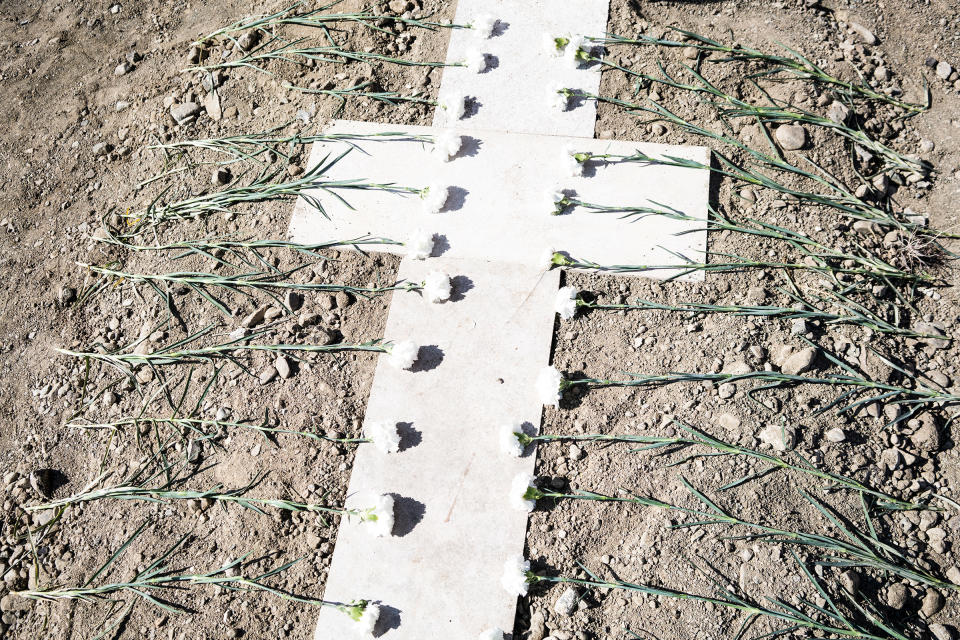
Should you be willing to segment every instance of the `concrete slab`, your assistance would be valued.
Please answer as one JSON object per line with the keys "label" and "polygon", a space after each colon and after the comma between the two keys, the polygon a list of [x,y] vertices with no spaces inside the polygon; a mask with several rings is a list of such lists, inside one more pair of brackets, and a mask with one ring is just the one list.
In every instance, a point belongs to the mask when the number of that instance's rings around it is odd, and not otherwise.
{"label": "concrete slab", "polygon": [[[570,213],[553,217],[547,195],[549,189],[572,189],[580,200],[597,204],[651,206],[653,202],[664,203],[699,220],[706,220],[709,182],[708,171],[637,163],[599,164],[588,169],[586,176],[571,177],[561,155],[566,146],[595,153],[633,154],[638,150],[652,156],[670,155],[709,164],[709,149],[605,140],[456,129],[464,138],[464,149],[452,162],[444,162],[433,153],[431,144],[414,141],[382,142],[355,140],[357,147],[332,168],[331,179],[365,178],[370,181],[420,188],[437,181],[454,187],[446,209],[437,214],[426,213],[418,196],[371,190],[341,192],[349,206],[322,192],[317,192],[331,219],[327,219],[303,200],[297,203],[290,230],[296,239],[310,242],[372,234],[403,241],[416,229],[431,230],[443,236],[446,247],[444,256],[538,266],[545,246],[602,264],[681,264],[678,254],[701,262],[707,241],[703,223],[652,216],[632,223],[619,218],[619,214],[572,209]],[[394,130],[397,126],[335,120],[329,132],[371,133]],[[341,153],[346,143],[334,142],[314,145],[311,166],[330,153]],[[431,135],[433,128],[409,127],[407,133]],[[657,279],[675,274],[671,270],[643,274]],[[406,253],[402,247],[382,247],[387,251]],[[702,280],[702,272],[687,277]]]}
{"label": "concrete slab", "polygon": [[592,35],[603,34],[606,29],[608,0],[578,0],[574,2],[515,0],[485,0],[481,2],[459,2],[455,22],[462,24],[470,23],[479,15],[487,14],[500,18],[500,26],[493,38],[483,40],[473,29],[453,30],[446,59],[451,62],[462,61],[474,50],[488,54],[489,70],[479,74],[463,67],[445,67],[438,96],[441,103],[452,96],[465,95],[476,98],[476,110],[462,121],[451,121],[450,114],[442,109],[436,110],[434,122],[435,127],[465,126],[475,129],[495,130],[522,133],[592,137],[595,125],[595,107],[593,102],[563,113],[549,104],[548,93],[560,87],[581,89],[595,94],[599,89],[600,75],[596,70],[570,68],[562,59],[549,55],[542,45],[544,34],[559,36],[569,34]]}
{"label": "concrete slab", "polygon": [[[396,494],[397,521],[392,538],[374,538],[358,523],[343,522],[338,533],[336,547],[324,594],[326,600],[345,601],[364,598],[379,602],[383,613],[377,633],[389,632],[390,639],[474,638],[486,628],[512,628],[516,599],[498,586],[504,558],[523,552],[526,514],[511,510],[508,501],[510,483],[518,471],[533,472],[533,457],[513,459],[500,451],[498,426],[518,419],[539,427],[542,407],[533,387],[539,369],[549,360],[554,311],[551,305],[558,286],[558,270],[546,272],[513,264],[441,257],[424,261],[402,260],[399,278],[421,281],[429,271],[440,269],[454,277],[454,295],[450,302],[433,304],[412,294],[394,295],[385,330],[385,339],[411,339],[424,346],[418,371],[399,371],[381,359],[376,370],[365,421],[405,422],[404,450],[388,457],[369,445],[358,448],[349,486],[350,495]],[[353,622],[338,611],[322,609],[315,640],[341,640],[355,636]]]}
{"label": "concrete slab", "polygon": [[[608,1],[459,0],[456,21],[465,24],[486,13],[501,19],[495,37],[486,40],[473,30],[453,30],[446,60],[456,62],[475,52],[487,53],[488,70],[479,74],[463,68],[444,68],[439,102],[456,95],[469,95],[475,103],[465,119],[451,120],[449,111],[437,109],[432,128],[334,121],[328,132],[366,134],[398,130],[432,136],[450,129],[463,137],[464,148],[452,162],[443,162],[430,143],[352,139],[355,148],[336,164],[328,176],[420,188],[436,183],[451,185],[451,196],[441,213],[428,213],[420,197],[375,190],[342,191],[350,206],[323,192],[311,194],[323,201],[329,220],[301,198],[295,209],[289,233],[295,241],[308,242],[374,235],[407,242],[421,229],[438,235],[437,258],[401,261],[398,278],[419,281],[430,271],[441,270],[455,277],[457,296],[440,306],[410,294],[393,296],[384,337],[389,340],[411,339],[425,346],[416,371],[397,371],[382,360],[377,367],[364,420],[403,423],[407,450],[387,457],[371,446],[360,446],[352,469],[349,504],[364,506],[371,496],[391,492],[397,502],[395,537],[373,538],[360,523],[342,522],[324,594],[327,600],[371,599],[384,613],[375,634],[398,640],[472,638],[492,627],[512,629],[517,599],[500,588],[504,560],[523,551],[526,514],[510,508],[509,489],[517,472],[533,472],[534,457],[517,459],[501,454],[498,427],[519,420],[539,429],[542,408],[533,383],[549,360],[559,269],[544,270],[543,253],[548,247],[603,264],[681,264],[678,254],[700,262],[707,242],[701,221],[707,217],[708,171],[632,163],[593,165],[584,176],[572,177],[564,148],[594,153],[672,155],[707,164],[710,153],[705,148],[594,140],[595,106],[591,101],[560,111],[550,93],[562,87],[597,93],[600,77],[596,70],[577,69],[543,49],[544,35],[597,35],[605,31]],[[684,222],[656,216],[631,223],[612,213],[593,213],[579,208],[555,217],[549,193],[556,190],[604,206],[649,206],[658,201],[699,220]],[[315,640],[340,640],[357,636],[355,624],[337,611],[321,610]],[[345,143],[314,144],[309,165],[347,148]],[[407,253],[404,247],[378,246],[380,250]],[[665,278],[675,272],[658,271],[646,275]]]}

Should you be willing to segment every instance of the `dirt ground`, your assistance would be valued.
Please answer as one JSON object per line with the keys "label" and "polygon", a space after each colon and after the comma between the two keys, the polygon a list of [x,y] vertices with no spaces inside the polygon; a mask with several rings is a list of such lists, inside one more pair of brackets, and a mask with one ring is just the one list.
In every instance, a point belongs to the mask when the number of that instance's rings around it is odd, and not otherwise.
{"label": "dirt ground", "polygon": [[[3,519],[0,529],[0,637],[127,638],[312,637],[314,608],[274,596],[196,586],[163,594],[187,614],[139,603],[129,612],[109,602],[31,602],[13,591],[83,585],[143,524],[147,526],[103,578],[126,580],[184,538],[167,565],[182,573],[206,573],[247,555],[244,573],[254,575],[302,557],[268,584],[287,593],[319,598],[333,549],[337,518],[187,500],[164,502],[97,500],[62,512],[25,512],[23,507],[123,481],[142,466],[189,478],[178,489],[241,488],[256,481],[248,496],[336,504],[343,500],[355,444],[229,426],[179,437],[169,425],[143,423],[113,431],[69,427],[142,416],[195,418],[199,424],[247,422],[334,438],[358,438],[376,354],[317,355],[290,362],[291,377],[276,376],[276,359],[260,352],[240,363],[171,367],[156,375],[140,370],[134,379],[54,350],[111,350],[143,338],[154,349],[213,327],[197,344],[221,342],[271,299],[223,293],[224,311],[184,287],[173,287],[169,301],[149,288],[111,281],[91,292],[97,276],[83,265],[117,264],[130,273],[215,268],[210,259],[130,251],[92,239],[104,225],[120,226],[158,197],[168,202],[217,190],[209,164],[142,184],[160,172],[183,165],[149,145],[258,132],[292,123],[316,131],[337,112],[338,100],[283,87],[346,88],[371,80],[384,90],[434,98],[443,69],[372,62],[265,65],[272,74],[232,68],[217,78],[215,105],[200,73],[185,73],[194,40],[244,16],[286,8],[284,2],[171,3],[167,2],[3,3],[1,132],[0,237],[1,243],[0,385]],[[936,62],[960,66],[960,11],[947,0],[864,2],[653,2],[612,0],[609,33],[663,36],[671,26],[772,52],[783,42],[846,80],[862,75],[909,101],[922,101],[929,85],[931,109],[904,121],[891,108],[866,106],[858,114],[873,137],[902,153],[919,155],[935,169],[926,180],[893,186],[879,201],[929,217],[930,228],[956,233],[960,187],[960,80],[954,71],[941,79]],[[756,383],[738,382],[735,389],[694,382],[657,388],[574,390],[544,416],[544,433],[675,435],[676,419],[733,444],[770,451],[759,435],[770,425],[796,428],[796,452],[830,473],[844,474],[901,499],[919,500],[936,493],[960,503],[951,407],[940,406],[890,427],[892,403],[851,414],[815,413],[841,395],[836,388],[806,385],[760,392],[761,406],[745,394]],[[556,324],[553,361],[559,369],[592,377],[623,379],[626,371],[649,374],[775,368],[807,338],[886,383],[904,380],[868,350],[868,345],[952,391],[958,375],[954,342],[891,337],[857,327],[712,314],[593,310]],[[812,549],[748,539],[726,539],[749,531],[721,526],[670,529],[685,517],[639,505],[543,500],[530,519],[526,549],[536,571],[575,577],[583,566],[594,575],[712,595],[712,583],[692,566],[711,567],[721,584],[753,598],[817,599],[790,553],[814,560]],[[789,529],[839,535],[797,488],[822,499],[863,530],[863,514],[853,492],[823,492],[824,482],[784,470],[722,492],[719,487],[763,467],[742,457],[704,457],[669,466],[691,452],[632,452],[629,445],[557,442],[539,446],[537,470],[542,486],[617,495],[624,490],[684,506],[696,506],[681,477],[741,519]],[[951,583],[960,581],[953,540],[960,525],[956,504],[937,500],[942,511],[879,512],[873,519],[879,535],[946,583],[938,589],[877,571],[815,570],[827,583],[852,585],[910,637],[956,637],[960,611]],[[566,587],[537,585],[520,604],[513,638],[733,638],[743,616],[709,604],[609,590],[589,591],[564,614],[553,606]],[[762,269],[737,274],[709,274],[699,285],[569,272],[564,281],[607,302],[650,301],[791,305],[782,271]],[[839,250],[865,246],[895,264],[907,250],[871,229],[864,234],[831,209],[792,201],[767,188],[746,194],[729,179],[715,180],[714,205],[725,212],[799,230]],[[270,340],[285,342],[361,342],[380,338],[391,294],[368,299],[345,293],[309,293],[296,311],[263,324]],[[285,199],[189,220],[140,239],[146,244],[228,234],[257,239],[284,239],[293,202]],[[900,326],[937,323],[948,336],[957,329],[957,295],[949,260],[920,265],[943,285],[875,291],[883,312],[901,311]],[[388,35],[353,25],[333,35],[351,48],[425,61],[443,61],[448,32],[411,28]],[[360,287],[391,282],[398,262],[391,256],[332,252],[291,276],[299,282],[326,281]],[[701,127],[719,127],[712,110],[680,89],[635,86],[620,74],[605,72],[600,95],[635,101],[650,97]],[[601,103],[597,137],[715,146],[684,132]],[[849,145],[827,131],[811,128],[804,150],[785,154],[796,165],[808,156],[852,188],[872,181],[854,173]],[[413,125],[430,124],[432,105],[349,99],[338,117]],[[758,258],[799,259],[785,244],[720,231],[710,235],[710,250]],[[648,73],[692,62],[681,48],[612,48],[617,62]],[[702,71],[730,93],[760,99],[738,66],[701,59]],[[772,93],[821,114],[829,104],[807,82],[773,83]],[[452,19],[454,1],[377,2],[377,10]],[[310,148],[295,145],[274,163],[284,177],[301,175]],[[744,142],[763,149],[763,134],[754,122],[731,124]],[[283,271],[311,260],[270,249],[264,259]],[[195,101],[204,105],[193,120],[179,125],[170,109]],[[821,352],[813,371],[837,371]],[[876,37],[870,45],[851,25],[862,25]],[[333,10],[359,11],[363,4],[349,0]],[[222,58],[224,46],[207,49],[205,60]],[[750,631],[758,636],[775,628],[759,621]],[[845,439],[832,442],[825,433],[839,426]],[[289,33],[319,39],[315,30]]]}

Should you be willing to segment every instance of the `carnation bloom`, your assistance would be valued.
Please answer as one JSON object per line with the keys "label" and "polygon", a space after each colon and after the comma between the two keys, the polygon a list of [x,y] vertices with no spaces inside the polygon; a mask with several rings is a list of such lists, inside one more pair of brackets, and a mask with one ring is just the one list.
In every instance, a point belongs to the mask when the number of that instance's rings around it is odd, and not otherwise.
{"label": "carnation bloom", "polygon": [[510,492],[510,503],[513,508],[521,511],[532,512],[536,505],[536,499],[530,492],[531,488],[536,491],[534,484],[534,477],[530,474],[526,472],[521,472],[515,476],[512,482]]}
{"label": "carnation bloom", "polygon": [[485,53],[475,50],[468,53],[465,62],[466,68],[475,73],[481,73],[485,71],[487,67],[487,59]]}
{"label": "carnation bloom", "polygon": [[559,402],[562,395],[562,385],[564,381],[562,373],[552,366],[548,366],[541,369],[536,382],[536,389],[539,397],[544,405],[559,407]]}
{"label": "carnation bloom", "polygon": [[419,347],[415,342],[408,340],[395,342],[389,349],[389,353],[388,360],[389,364],[399,369],[410,369],[416,361],[419,353]]}
{"label": "carnation bloom", "polygon": [[499,19],[489,14],[484,14],[475,19],[472,24],[472,28],[476,30],[479,35],[484,38],[490,38],[493,34]]}
{"label": "carnation bloom", "polygon": [[501,583],[504,589],[512,595],[521,596],[525,596],[528,591],[528,586],[527,573],[530,569],[530,563],[521,555],[515,555],[504,562],[504,572],[502,576]]}
{"label": "carnation bloom", "polygon": [[426,275],[423,290],[424,294],[429,301],[433,303],[437,303],[449,300],[452,290],[450,278],[445,272],[434,271]]}
{"label": "carnation bloom", "polygon": [[493,628],[483,632],[478,636],[478,640],[504,640],[504,632],[499,628]]}
{"label": "carnation bloom", "polygon": [[523,432],[522,424],[518,422],[503,425],[500,429],[500,442],[502,451],[512,456],[517,457],[522,456],[525,448],[519,437]]}
{"label": "carnation bloom", "polygon": [[454,94],[439,104],[440,107],[450,112],[454,119],[458,120],[463,118],[466,113],[468,98],[462,94]]}
{"label": "carnation bloom", "polygon": [[571,286],[565,286],[558,290],[555,300],[555,311],[565,320],[569,320],[575,316],[577,308],[577,289]]}
{"label": "carnation bloom", "polygon": [[579,68],[580,62],[589,54],[582,48],[585,41],[582,35],[575,35],[570,37],[568,42],[563,52],[563,56],[566,63],[574,69]]}
{"label": "carnation bloom", "polygon": [[365,600],[356,601],[344,606],[341,610],[345,612],[350,618],[356,622],[358,631],[366,637],[372,638],[380,613],[380,607]]}
{"label": "carnation bloom", "polygon": [[561,190],[551,190],[546,193],[546,198],[548,202],[548,207],[551,211],[551,215],[556,215],[563,211],[563,210],[567,205],[567,197]]}
{"label": "carnation bloom", "polygon": [[427,213],[439,213],[443,208],[448,200],[450,189],[449,185],[435,183],[425,188],[421,192],[421,197],[424,202],[424,208]]}
{"label": "carnation bloom", "polygon": [[582,176],[584,165],[591,157],[590,152],[581,152],[571,145],[566,145],[561,152],[561,159],[571,176]]}
{"label": "carnation bloom", "polygon": [[369,508],[363,516],[363,522],[371,534],[377,537],[386,537],[392,535],[394,523],[394,500],[392,496],[385,494],[378,497],[373,507]]}
{"label": "carnation bloom", "polygon": [[382,453],[394,453],[399,451],[400,439],[400,435],[395,425],[387,422],[369,422],[364,425],[364,436],[370,440]]}
{"label": "carnation bloom", "polygon": [[554,265],[554,255],[557,253],[553,247],[548,247],[543,250],[541,255],[540,262],[541,266],[545,269],[550,270]]}
{"label": "carnation bloom", "polygon": [[380,606],[373,604],[367,604],[364,608],[357,622],[360,628],[360,632],[371,638],[374,638],[374,631],[380,615]]}
{"label": "carnation bloom", "polygon": [[549,54],[553,56],[558,57],[562,55],[564,47],[567,41],[567,38],[558,37],[548,33],[544,33],[542,37],[542,45],[544,50]]}
{"label": "carnation bloom", "polygon": [[406,243],[408,250],[408,256],[414,259],[420,260],[424,260],[432,254],[434,246],[434,234],[429,232],[418,231],[411,240]]}
{"label": "carnation bloom", "polygon": [[562,111],[568,110],[569,102],[569,90],[565,87],[559,87],[561,88],[551,89],[547,95],[547,102],[550,107]]}
{"label": "carnation bloom", "polygon": [[439,135],[434,138],[434,152],[442,158],[444,162],[449,162],[460,151],[462,143],[462,139],[460,135],[456,134],[451,130],[444,130]]}

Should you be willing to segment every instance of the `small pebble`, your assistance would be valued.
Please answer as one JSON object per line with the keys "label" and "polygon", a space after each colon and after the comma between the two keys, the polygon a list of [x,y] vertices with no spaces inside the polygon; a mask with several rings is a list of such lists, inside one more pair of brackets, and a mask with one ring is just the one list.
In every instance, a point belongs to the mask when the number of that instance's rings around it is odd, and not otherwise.
{"label": "small pebble", "polygon": [[807,139],[807,134],[805,129],[801,125],[786,124],[776,128],[775,135],[777,141],[784,150],[797,150],[801,149],[805,146]]}

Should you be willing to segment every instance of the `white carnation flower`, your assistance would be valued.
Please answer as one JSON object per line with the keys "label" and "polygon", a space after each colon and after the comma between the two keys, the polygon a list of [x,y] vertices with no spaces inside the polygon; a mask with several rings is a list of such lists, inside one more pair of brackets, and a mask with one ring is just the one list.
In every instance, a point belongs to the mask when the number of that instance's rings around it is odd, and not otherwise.
{"label": "white carnation flower", "polygon": [[376,537],[387,537],[391,535],[393,530],[395,517],[394,514],[394,500],[392,496],[385,494],[379,497],[373,507],[368,510],[363,517],[363,521],[369,532]]}
{"label": "white carnation flower", "polygon": [[553,247],[548,247],[543,250],[540,260],[540,263],[543,268],[548,270],[552,268],[554,265],[553,259],[556,252]]}
{"label": "white carnation flower", "polygon": [[551,108],[562,111],[566,111],[569,106],[569,99],[568,90],[565,86],[560,88],[552,89],[547,93],[547,103]]}
{"label": "white carnation flower", "polygon": [[450,112],[454,119],[457,120],[462,119],[466,114],[468,99],[464,94],[454,94],[439,104],[440,107]]}
{"label": "white carnation flower", "polygon": [[564,39],[548,33],[544,33],[542,37],[542,46],[546,53],[553,56],[558,57],[562,55],[563,51],[563,47],[558,40],[562,40]]}
{"label": "white carnation flower", "polygon": [[530,569],[530,563],[521,555],[510,557],[504,564],[504,572],[502,576],[501,583],[504,589],[512,595],[521,596],[525,596],[528,592],[528,583],[526,574]]}
{"label": "white carnation flower", "polygon": [[590,152],[581,152],[571,145],[566,145],[561,152],[561,159],[571,176],[576,177],[582,175],[584,166],[591,156]]}
{"label": "white carnation flower", "polygon": [[517,422],[509,424],[506,424],[501,427],[500,434],[500,442],[502,451],[514,457],[519,457],[523,455],[525,447],[519,440],[518,435],[523,433],[522,423]]}
{"label": "white carnation flower", "polygon": [[582,48],[585,41],[584,37],[580,35],[575,35],[570,37],[567,45],[564,50],[563,54],[564,60],[568,66],[575,69],[579,68],[581,62],[582,56],[585,56],[587,52]]}
{"label": "white carnation flower", "polygon": [[413,259],[419,260],[423,260],[431,256],[434,248],[434,234],[430,232],[418,231],[411,240],[406,243],[408,250],[408,256]]}
{"label": "white carnation flower", "polygon": [[410,369],[416,361],[419,353],[419,347],[415,342],[408,340],[393,343],[389,350],[388,360],[389,364],[398,369]]}
{"label": "white carnation flower", "polygon": [[478,636],[478,640],[504,640],[504,633],[501,629],[497,628],[493,628],[483,632]]}
{"label": "white carnation flower", "polygon": [[529,489],[534,486],[534,477],[530,474],[526,472],[520,472],[512,481],[510,492],[510,503],[513,508],[520,511],[532,512],[536,505],[536,500],[528,499],[526,495]]}
{"label": "white carnation flower", "polygon": [[433,303],[437,303],[449,300],[452,292],[450,277],[445,273],[437,271],[433,271],[425,277],[423,292],[427,299]]}
{"label": "white carnation flower", "polygon": [[562,394],[562,384],[564,380],[562,373],[552,366],[548,366],[541,369],[536,382],[536,389],[539,397],[543,404],[551,406],[558,407]]}
{"label": "white carnation flower", "polygon": [[427,187],[421,191],[421,197],[424,202],[424,210],[429,214],[439,213],[445,205],[448,199],[450,191],[450,187],[444,184],[434,183]]}
{"label": "white carnation flower", "polygon": [[555,311],[565,320],[569,320],[575,316],[577,309],[577,289],[571,286],[565,286],[558,290],[555,300]]}
{"label": "white carnation flower", "polygon": [[459,153],[462,145],[462,139],[460,135],[456,134],[451,130],[443,130],[434,140],[434,151],[443,161],[448,162]]}
{"label": "white carnation flower", "polygon": [[546,195],[546,199],[548,203],[547,207],[551,214],[552,215],[557,215],[566,207],[566,195],[560,190],[549,190]]}
{"label": "white carnation flower", "polygon": [[497,18],[489,14],[485,14],[475,19],[472,24],[472,28],[476,30],[478,35],[484,38],[491,38],[498,22]]}
{"label": "white carnation flower", "polygon": [[400,441],[400,436],[395,424],[391,424],[387,422],[375,422],[367,422],[364,427],[364,436],[372,441],[375,447],[384,453],[394,453],[399,451]]}
{"label": "white carnation flower", "polygon": [[475,73],[481,73],[485,71],[487,67],[487,58],[485,53],[475,50],[468,53],[464,62],[467,69]]}
{"label": "white carnation flower", "polygon": [[374,631],[380,615],[380,608],[378,605],[367,603],[357,621],[360,633],[364,634],[366,637],[373,638]]}

